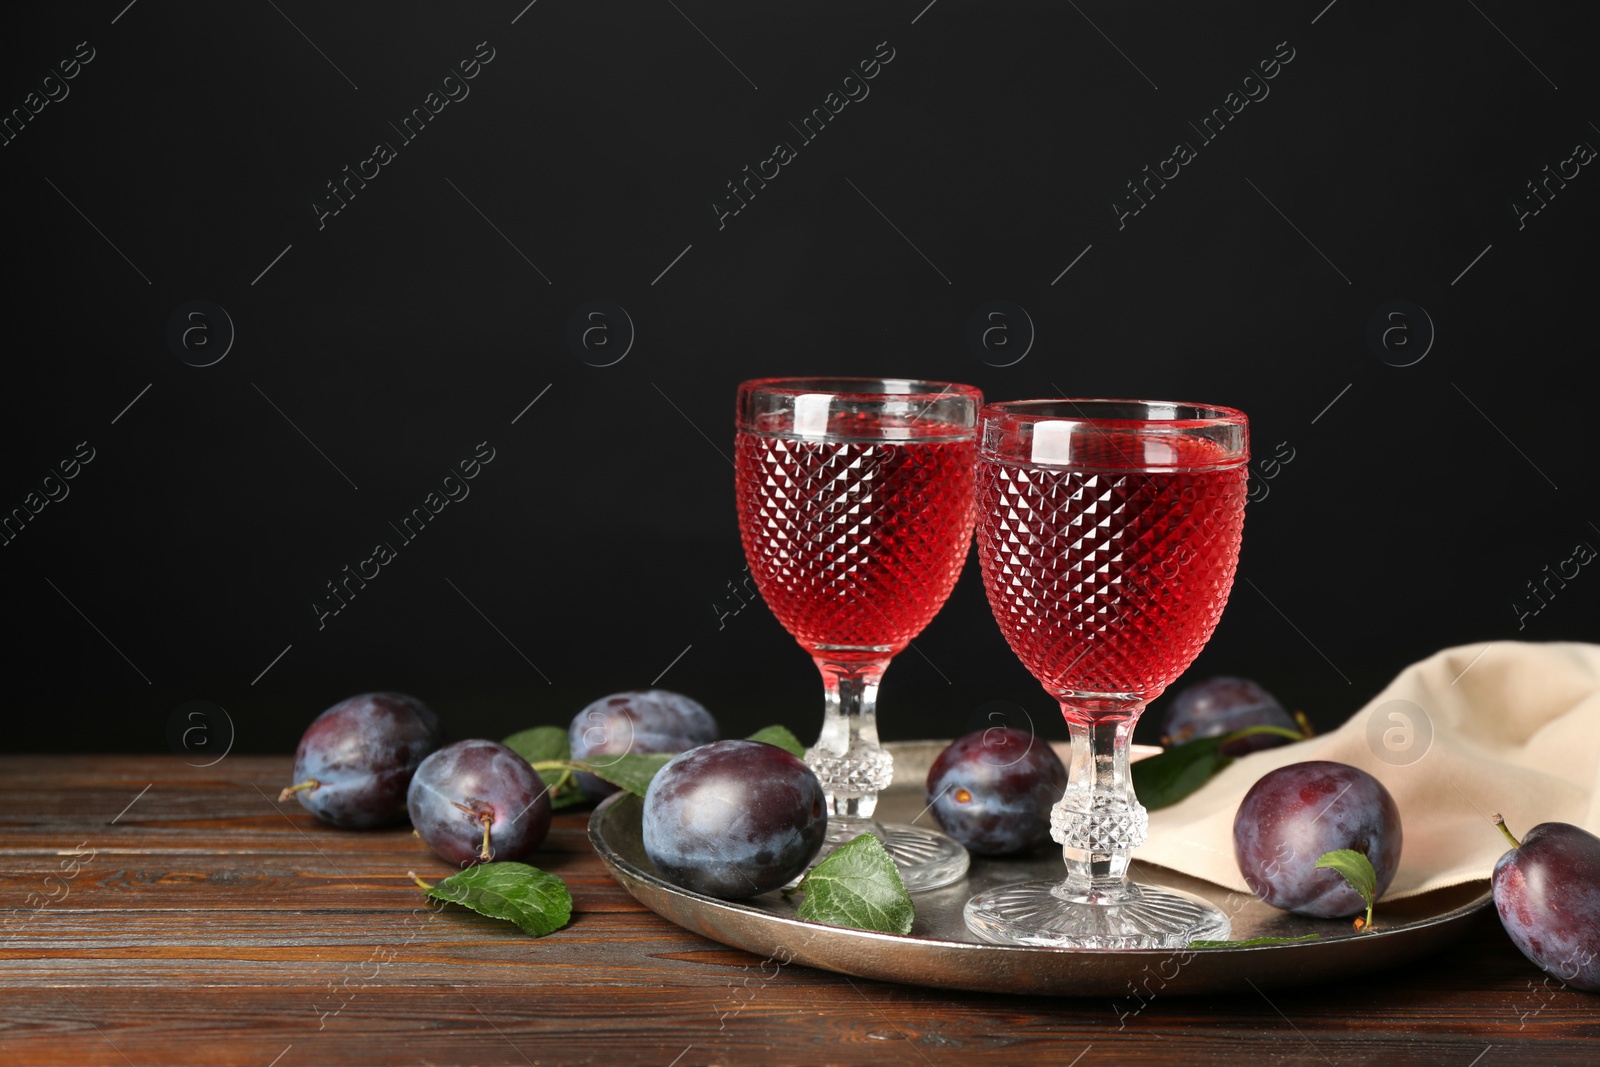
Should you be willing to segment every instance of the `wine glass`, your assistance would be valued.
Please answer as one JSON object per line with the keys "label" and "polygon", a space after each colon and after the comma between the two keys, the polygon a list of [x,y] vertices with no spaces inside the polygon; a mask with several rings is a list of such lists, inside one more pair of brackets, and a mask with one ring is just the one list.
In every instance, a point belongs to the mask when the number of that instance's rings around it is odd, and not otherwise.
{"label": "wine glass", "polygon": [[1014,653],[1060,705],[1071,735],[1070,785],[1052,812],[1052,838],[1063,846],[1066,879],[1007,885],[975,896],[965,906],[966,925],[978,937],[994,943],[1084,948],[1173,948],[1197,939],[1226,939],[1231,926],[1225,913],[1196,896],[1128,881],[1129,853],[1146,839],[1148,820],[1131,787],[1127,745],[1142,709],[1190,665],[1211,635],[1227,600],[1237,566],[1248,477],[1248,423],[1241,411],[1183,403],[1109,400],[1031,400],[986,405],[982,413],[977,495],[979,559],[993,615]]}
{"label": "wine glass", "polygon": [[877,836],[895,860],[909,891],[943,886],[964,876],[970,859],[962,846],[935,830],[874,821],[877,794],[892,781],[893,759],[877,742],[876,697],[881,677],[892,659],[924,629],[948,598],[967,556],[973,530],[978,389],[959,384],[893,379],[761,379],[741,384],[738,395],[736,459],[737,505],[743,546],[756,586],[780,623],[810,652],[824,679],[826,702],[821,736],[805,755],[828,797],[829,834],[821,855],[867,831]]}

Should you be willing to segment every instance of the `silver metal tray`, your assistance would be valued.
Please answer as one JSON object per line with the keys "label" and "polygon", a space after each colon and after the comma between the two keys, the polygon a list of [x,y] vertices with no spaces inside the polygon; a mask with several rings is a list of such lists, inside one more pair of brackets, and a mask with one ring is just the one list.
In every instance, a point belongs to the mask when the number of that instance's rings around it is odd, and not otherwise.
{"label": "silver metal tray", "polygon": [[[949,887],[915,895],[916,921],[910,936],[895,936],[796,920],[793,904],[776,891],[746,901],[729,902],[687,891],[663,879],[645,853],[641,841],[641,799],[617,793],[596,808],[589,823],[589,840],[618,881],[640,903],[687,930],[778,962],[792,962],[859,977],[935,987],[1013,994],[1111,997],[1132,1012],[1153,996],[1310,984],[1397,965],[1424,956],[1458,939],[1493,897],[1485,880],[1379,905],[1373,931],[1356,935],[1348,920],[1321,920],[1289,915],[1243,894],[1134,860],[1137,880],[1183,889],[1210,899],[1231,915],[1234,939],[1320,935],[1316,942],[1199,950],[1083,950],[996,946],[976,941],[965,929],[961,908],[972,894],[1004,883],[1059,875],[1063,870],[1058,846],[1048,844],[1030,854],[1004,859],[974,858],[967,878]],[[886,744],[895,757],[895,784],[880,796],[879,817],[889,822],[931,821],[923,812],[926,771],[947,742],[921,741]]]}

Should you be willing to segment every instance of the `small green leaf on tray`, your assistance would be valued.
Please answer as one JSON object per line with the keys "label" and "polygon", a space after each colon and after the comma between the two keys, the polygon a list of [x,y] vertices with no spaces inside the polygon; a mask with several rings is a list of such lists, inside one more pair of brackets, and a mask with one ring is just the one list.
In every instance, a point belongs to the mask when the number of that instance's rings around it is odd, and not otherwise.
{"label": "small green leaf on tray", "polygon": [[671,753],[631,753],[618,756],[599,756],[593,761],[570,761],[574,769],[591,773],[605,781],[635,795],[643,798],[654,775],[677,754]]}
{"label": "small green leaf on tray", "polygon": [[1365,919],[1358,917],[1355,921],[1355,930],[1371,929],[1372,914],[1377,888],[1377,876],[1367,856],[1355,850],[1341,849],[1327,852],[1318,858],[1314,866],[1319,869],[1326,868],[1336,870],[1367,904]]}
{"label": "small green leaf on tray", "polygon": [[1175,803],[1201,787],[1215,773],[1231,761],[1220,754],[1220,748],[1226,739],[1223,735],[1199,739],[1167,749],[1159,754],[1131,764],[1132,781],[1139,801],[1149,810],[1155,810]]}
{"label": "small green leaf on tray", "polygon": [[804,756],[804,747],[789,729],[780,725],[773,725],[762,729],[749,736],[748,740],[771,744],[782,749],[799,758]]}
{"label": "small green leaf on tray", "polygon": [[1279,944],[1287,944],[1319,939],[1320,935],[1313,933],[1294,937],[1262,937],[1240,940],[1195,940],[1188,943],[1188,948],[1229,948]]}
{"label": "small green leaf on tray", "polygon": [[542,937],[564,926],[571,916],[572,899],[566,885],[559,877],[526,864],[511,862],[477,864],[431,885],[411,873],[412,877],[430,898],[462,905],[483,915],[510,921],[532,936]]}
{"label": "small green leaf on tray", "polygon": [[806,874],[799,887],[805,895],[796,912],[798,918],[808,921],[885,933],[904,935],[910,933],[915,915],[913,903],[895,864],[879,840],[871,834],[862,834],[839,848]]}
{"label": "small green leaf on tray", "polygon": [[530,764],[546,761],[571,759],[568,730],[553,726],[539,726],[515,733],[504,739],[503,743],[524,757]]}

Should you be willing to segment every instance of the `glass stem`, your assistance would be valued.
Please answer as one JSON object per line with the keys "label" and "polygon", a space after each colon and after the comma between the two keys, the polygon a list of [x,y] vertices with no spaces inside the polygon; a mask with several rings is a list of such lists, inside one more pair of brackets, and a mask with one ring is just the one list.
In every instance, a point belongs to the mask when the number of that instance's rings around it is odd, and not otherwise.
{"label": "glass stem", "polygon": [[878,792],[890,785],[893,772],[892,756],[879,745],[875,707],[878,687],[889,660],[843,663],[821,656],[815,658],[824,680],[826,699],[824,722],[817,743],[806,751],[806,762],[817,773],[828,801],[830,842],[847,833],[846,840],[868,830],[876,805]]}
{"label": "glass stem", "polygon": [[1112,903],[1138,896],[1138,889],[1130,885],[1127,875],[1131,851],[1145,840],[1149,816],[1135,796],[1129,771],[1129,747],[1132,730],[1144,706],[1142,702],[1096,701],[1062,702],[1071,740],[1070,782],[1062,800],[1052,810],[1052,838],[1061,844],[1068,873],[1059,893],[1069,899],[1090,903]]}

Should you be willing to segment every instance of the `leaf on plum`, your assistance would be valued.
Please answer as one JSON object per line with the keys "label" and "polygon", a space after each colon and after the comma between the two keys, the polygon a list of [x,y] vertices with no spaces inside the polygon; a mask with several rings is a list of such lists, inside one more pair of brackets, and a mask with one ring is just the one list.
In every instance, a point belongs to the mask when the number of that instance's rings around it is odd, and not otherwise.
{"label": "leaf on plum", "polygon": [[571,759],[568,730],[552,726],[539,726],[507,736],[502,743],[514,750],[531,764],[546,761]]}
{"label": "leaf on plum", "polygon": [[786,727],[779,725],[773,725],[762,729],[749,736],[748,740],[770,744],[782,749],[799,758],[803,758],[805,749],[794,734]]}
{"label": "leaf on plum", "polygon": [[1377,878],[1374,868],[1366,855],[1355,850],[1340,849],[1327,852],[1318,858],[1314,866],[1318,869],[1332,869],[1338,872],[1370,907],[1376,895]]}
{"label": "leaf on plum", "polygon": [[1318,869],[1334,869],[1358,893],[1367,905],[1365,921],[1357,920],[1356,930],[1371,929],[1373,908],[1377,889],[1377,875],[1369,859],[1364,853],[1348,849],[1328,851],[1318,858],[1314,866]]}
{"label": "leaf on plum", "polygon": [[452,875],[425,889],[428,897],[464,906],[484,915],[512,922],[531,936],[542,937],[564,926],[571,917],[572,899],[564,882],[557,876],[523,863],[498,862],[479,864]]}
{"label": "leaf on plum", "polygon": [[568,731],[555,726],[540,726],[518,732],[504,739],[503,743],[515,751],[535,767],[549,788],[548,793],[553,811],[584,803],[586,798],[571,773],[570,760],[571,755]]}
{"label": "leaf on plum", "polygon": [[862,834],[839,848],[806,874],[798,888],[805,895],[795,914],[802,920],[901,935],[909,934],[915,918],[914,905],[896,865],[879,840],[871,834]]}
{"label": "leaf on plum", "polygon": [[593,774],[597,777],[628,792],[641,797],[645,796],[649,785],[655,774],[677,754],[671,753],[630,753],[617,756],[603,756],[600,763],[577,760],[571,762],[572,768]]}

